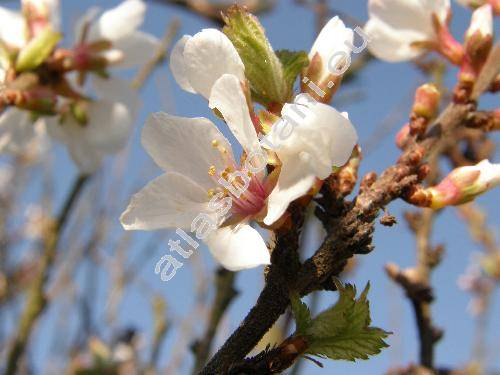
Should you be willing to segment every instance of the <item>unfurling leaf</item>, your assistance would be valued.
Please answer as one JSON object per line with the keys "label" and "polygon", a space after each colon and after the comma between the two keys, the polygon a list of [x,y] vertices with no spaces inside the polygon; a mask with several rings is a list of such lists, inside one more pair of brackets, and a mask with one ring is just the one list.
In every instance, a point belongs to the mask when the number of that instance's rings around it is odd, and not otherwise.
{"label": "unfurling leaf", "polygon": [[292,295],[290,299],[291,303],[291,306],[296,323],[296,332],[299,334],[304,334],[311,325],[311,314],[306,304],[301,301],[298,295]]}
{"label": "unfurling leaf", "polygon": [[223,31],[231,41],[235,47],[243,62],[245,67],[245,74],[250,83],[251,88],[254,99],[262,104],[267,105],[274,103],[284,103],[289,99],[289,95],[282,65],[280,61],[266,37],[264,29],[256,17],[240,6],[235,5],[229,8],[223,16],[226,26],[224,26]]}
{"label": "unfurling leaf", "polygon": [[309,59],[307,53],[303,51],[277,50],[276,54],[280,60],[283,67],[284,77],[287,87],[288,93],[291,95],[293,91],[293,86],[298,76],[301,72],[303,68],[307,67],[309,63]]}
{"label": "unfurling leaf", "polygon": [[[297,301],[293,302],[292,297],[292,304],[297,321],[297,326],[302,328],[303,332],[296,330],[307,339],[308,346],[305,354],[338,360],[346,360],[367,359],[371,355],[378,354],[382,348],[389,346],[383,341],[390,333],[378,328],[370,327],[371,320],[367,295],[369,288],[369,283],[357,300],[356,297],[356,288],[349,284],[344,285],[337,280],[337,286],[339,293],[339,300],[335,305],[320,314],[310,322],[306,329],[296,316],[306,315],[303,306],[298,305]],[[302,316],[301,321],[305,321]]]}
{"label": "unfurling leaf", "polygon": [[15,67],[17,71],[21,72],[34,69],[43,63],[51,53],[54,48],[61,39],[62,38],[62,34],[53,30],[51,27],[46,27],[43,31],[30,41],[20,52],[17,58]]}

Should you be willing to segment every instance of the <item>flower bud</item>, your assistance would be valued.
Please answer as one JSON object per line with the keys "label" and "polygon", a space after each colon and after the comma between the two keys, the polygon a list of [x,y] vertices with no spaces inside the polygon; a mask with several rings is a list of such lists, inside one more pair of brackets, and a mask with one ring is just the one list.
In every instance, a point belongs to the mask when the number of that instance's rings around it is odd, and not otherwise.
{"label": "flower bud", "polygon": [[47,26],[51,26],[57,29],[59,27],[57,17],[58,19],[58,7],[59,5],[57,1],[49,0],[22,0],[22,8],[30,39],[39,35]]}
{"label": "flower bud", "polygon": [[407,146],[410,140],[410,125],[407,123],[400,129],[395,138],[395,141],[398,148],[402,150]]}
{"label": "flower bud", "polygon": [[475,66],[485,62],[492,47],[493,41],[493,19],[492,8],[488,3],[475,10],[472,16],[470,25],[465,36],[465,50],[467,56]]}
{"label": "flower bud", "polygon": [[474,199],[500,183],[500,164],[491,164],[488,160],[484,160],[474,166],[467,166],[458,168],[454,170],[437,186],[426,189],[432,196],[430,207],[434,209],[438,209],[446,206],[463,204]]}
{"label": "flower bud", "polygon": [[437,87],[433,84],[425,84],[416,89],[415,99],[413,107],[412,112],[418,116],[430,120],[435,117],[438,111],[441,97],[441,95]]}

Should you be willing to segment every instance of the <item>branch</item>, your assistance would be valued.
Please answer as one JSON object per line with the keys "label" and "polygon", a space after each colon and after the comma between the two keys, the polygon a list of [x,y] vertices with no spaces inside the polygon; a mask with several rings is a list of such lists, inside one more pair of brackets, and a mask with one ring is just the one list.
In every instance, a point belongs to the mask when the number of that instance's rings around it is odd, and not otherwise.
{"label": "branch", "polygon": [[[224,24],[221,16],[233,3],[218,2],[214,2],[207,0],[156,0],[156,2],[167,5],[174,5],[188,10],[220,25]],[[255,14],[264,13],[272,9],[275,5],[275,0],[244,0],[236,2],[241,6],[245,6],[249,12]]]}
{"label": "branch", "polygon": [[139,70],[134,78],[131,83],[131,87],[137,90],[142,87],[148,78],[152,73],[156,67],[158,65],[164,60],[167,54],[169,48],[180,27],[180,20],[174,19],[167,28],[163,37],[160,42],[158,47],[150,61],[149,61]]}
{"label": "branch", "polygon": [[76,180],[65,202],[61,211],[56,220],[52,229],[45,235],[43,252],[40,261],[37,275],[30,288],[25,308],[20,317],[17,333],[11,348],[7,356],[7,367],[6,374],[11,375],[16,373],[18,362],[25,350],[28,341],[31,335],[34,325],[47,306],[47,299],[44,289],[48,279],[52,267],[56,260],[57,250],[63,230],[71,212],[88,179],[87,175],[80,175]]}
{"label": "branch", "polygon": [[214,299],[205,333],[201,339],[192,344],[192,350],[195,355],[195,360],[194,373],[196,373],[202,369],[205,364],[210,353],[211,346],[221,320],[226,310],[234,298],[239,293],[234,289],[235,273],[221,268],[216,271],[215,286],[216,294]]}

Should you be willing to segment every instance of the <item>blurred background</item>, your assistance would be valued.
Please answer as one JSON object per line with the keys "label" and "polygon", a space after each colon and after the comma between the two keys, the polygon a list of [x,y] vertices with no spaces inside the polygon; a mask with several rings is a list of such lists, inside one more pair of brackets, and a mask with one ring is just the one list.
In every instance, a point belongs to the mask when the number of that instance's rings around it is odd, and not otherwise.
{"label": "blurred background", "polygon": [[[189,374],[195,362],[189,347],[203,335],[214,294],[213,280],[217,266],[204,246],[184,264],[171,281],[163,283],[154,272],[155,263],[168,251],[168,238],[175,235],[167,231],[125,233],[118,221],[132,194],[161,172],[144,151],[138,138],[147,115],[158,110],[187,117],[204,116],[215,120],[203,98],[183,91],[176,85],[165,60],[153,73],[141,91],[142,108],[128,147],[115,157],[89,182],[65,231],[58,258],[49,283],[50,305],[37,325],[27,352],[25,367],[35,374],[65,372],[71,362],[84,361],[90,351],[118,357],[130,355],[130,346],[134,348],[140,362],[157,368],[160,374]],[[47,218],[60,208],[78,172],[63,148],[57,145],[40,163],[23,163],[3,156],[0,168],[2,273],[9,274],[9,292],[0,299],[0,339],[2,357],[23,306],[22,290],[34,273],[37,256],[37,232]],[[433,244],[442,244],[446,250],[443,260],[431,277],[436,297],[432,307],[434,323],[445,332],[436,348],[435,361],[438,367],[462,368],[474,359],[480,359],[489,373],[500,372],[500,307],[498,290],[494,291],[485,314],[474,314],[474,299],[458,284],[459,277],[471,272],[484,247],[470,237],[467,222],[459,209],[451,208],[437,215],[432,238]],[[392,368],[418,362],[418,339],[412,307],[400,287],[392,282],[384,272],[384,265],[391,261],[403,268],[415,265],[415,238],[403,217],[408,205],[397,201],[388,208],[399,223],[392,227],[376,226],[374,252],[358,258],[342,279],[356,284],[359,290],[371,282],[370,299],[373,325],[394,333],[388,339],[390,347],[368,360],[354,363],[324,360],[324,370],[306,360],[294,374],[382,374]],[[415,88],[430,79],[416,64],[393,64],[372,60],[339,90],[332,103],[337,109],[348,112],[359,133],[363,155],[360,176],[370,171],[380,172],[395,161],[400,152],[394,144],[394,136],[407,119]],[[295,1],[278,0],[259,15],[274,49],[309,50],[318,32],[318,6],[332,16],[338,13],[350,26],[363,25],[367,18],[367,0]],[[175,40],[186,34],[194,34],[203,28],[218,27],[215,21],[169,1],[149,1],[144,30],[161,38],[175,19],[181,22]],[[221,321],[211,349],[216,349],[238,325],[255,302],[263,284],[263,269],[259,268],[237,273],[234,286],[237,292]],[[62,1],[62,19],[66,38],[72,38],[74,21],[90,6],[110,8],[119,1]],[[499,191],[491,191],[475,203],[487,214],[486,224],[495,234],[500,223]],[[453,3],[452,31],[460,40],[469,23],[471,11]],[[319,311],[335,303],[337,294],[325,292],[308,301]],[[306,256],[318,246],[319,236],[312,229],[306,232]],[[263,344],[281,341],[286,321],[282,321]],[[444,86],[452,89],[457,71],[450,70],[444,74]],[[480,107],[489,108],[499,104],[491,96],[484,99]],[[1,6],[18,7],[17,2],[3,0]],[[123,77],[131,80],[133,73]]]}

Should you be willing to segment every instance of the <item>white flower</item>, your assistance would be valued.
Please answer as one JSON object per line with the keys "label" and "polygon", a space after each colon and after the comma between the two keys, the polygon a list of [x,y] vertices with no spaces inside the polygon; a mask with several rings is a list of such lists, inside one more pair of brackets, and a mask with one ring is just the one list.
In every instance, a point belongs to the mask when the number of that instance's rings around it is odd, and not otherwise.
{"label": "white flower", "polygon": [[365,26],[365,30],[370,37],[372,41],[367,45],[373,55],[383,60],[394,62],[414,59],[426,51],[416,46],[415,43],[438,43],[438,36],[433,24],[433,14],[441,24],[445,25],[450,7],[450,0],[369,0],[369,20]]}
{"label": "white flower", "polygon": [[79,123],[73,116],[53,117],[44,118],[49,134],[58,141],[66,145],[70,154],[82,173],[90,174],[96,171],[100,166],[105,155],[115,153],[122,149],[128,139],[139,105],[139,99],[135,91],[131,90],[127,82],[116,79],[93,79],[93,85],[98,95],[98,100],[89,102],[85,109],[85,114],[88,119],[86,124]]}
{"label": "white flower", "polygon": [[491,5],[487,4],[476,9],[473,13],[471,19],[471,23],[466,33],[466,39],[473,37],[477,32],[482,39],[486,37],[493,35],[493,14]]}
{"label": "white flower", "polygon": [[321,59],[323,67],[327,67],[323,71],[322,77],[317,81],[320,81],[330,75],[335,73],[343,68],[342,64],[346,63],[345,58],[351,54],[354,35],[352,30],[346,27],[341,19],[337,16],[333,18],[325,25],[316,39],[309,53],[309,60],[312,62],[317,53]]}
{"label": "white flower", "polygon": [[231,41],[221,31],[214,29],[205,29],[193,36],[185,35],[177,42],[172,51],[170,58],[170,68],[177,83],[185,90],[192,93],[198,93],[209,100],[212,87],[217,80],[224,74],[231,74],[237,77],[241,81],[245,81],[244,68],[243,63]]}
{"label": "white flower", "polygon": [[304,195],[313,185],[316,179],[326,179],[332,172],[332,166],[343,166],[348,160],[357,142],[357,134],[347,115],[339,112],[332,107],[318,102],[306,100],[306,103],[286,104],[282,110],[282,118],[287,120],[273,124],[269,140],[282,165],[277,184],[268,199],[268,211],[263,223],[268,225],[278,220],[287,208],[288,203]]}
{"label": "white flower", "polygon": [[130,68],[135,66],[144,64],[152,58],[158,46],[158,42],[157,38],[150,34],[137,30],[143,24],[146,8],[145,3],[141,0],[125,0],[119,5],[102,13],[100,17],[94,21],[98,11],[96,8],[91,8],[76,24],[76,34],[80,44],[80,53],[85,53],[85,47],[94,42],[105,41],[112,43],[112,48],[101,53],[107,59],[108,63],[121,68]]}
{"label": "white flower", "polygon": [[[133,197],[128,207],[121,217],[121,222],[126,230],[149,230],[163,228],[179,228],[196,231],[196,219],[200,213],[206,213],[213,226],[205,235],[196,237],[205,241],[215,258],[225,267],[231,270],[239,270],[270,263],[270,256],[266,244],[258,232],[250,226],[249,221],[260,216],[265,207],[265,201],[269,191],[272,187],[262,173],[251,174],[236,161],[230,144],[213,123],[205,118],[183,118],[157,112],[149,118],[142,133],[142,144],[155,161],[166,173],[155,179]],[[214,85],[210,99],[210,105],[217,108],[223,115],[229,127],[248,155],[254,150],[260,149],[257,136],[247,108],[246,100],[238,78],[232,75],[223,75]],[[219,181],[221,177],[232,183],[224,188]],[[247,185],[241,176],[246,176]],[[232,215],[225,221],[226,214]]]}

